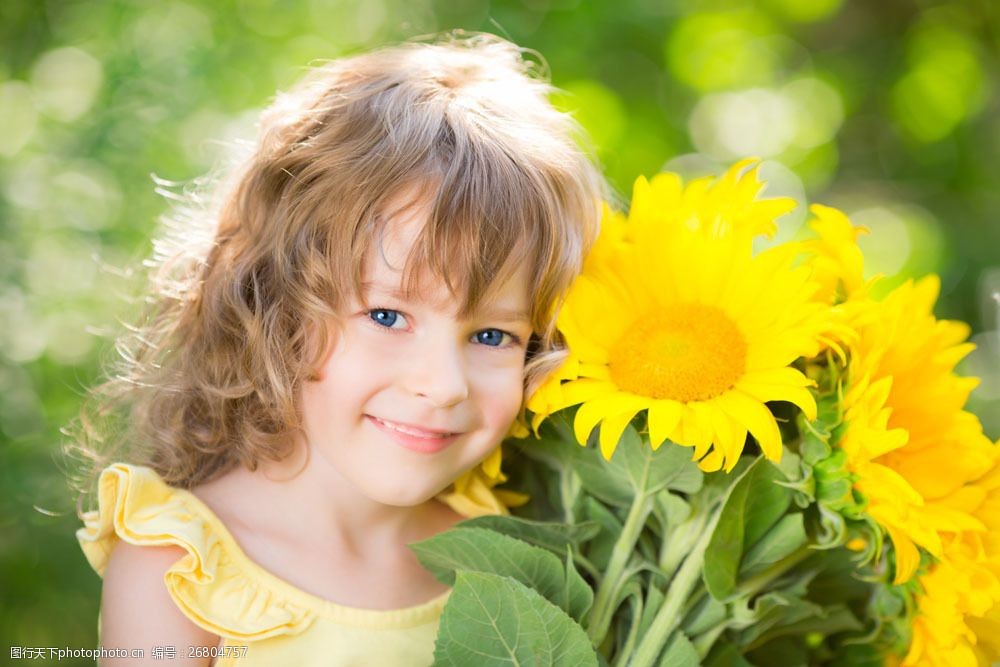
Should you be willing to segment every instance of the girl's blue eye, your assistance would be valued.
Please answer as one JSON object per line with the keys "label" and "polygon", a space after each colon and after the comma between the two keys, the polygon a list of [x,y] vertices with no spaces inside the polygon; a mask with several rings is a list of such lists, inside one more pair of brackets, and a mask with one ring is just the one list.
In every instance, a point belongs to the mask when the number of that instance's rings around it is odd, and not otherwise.
{"label": "girl's blue eye", "polygon": [[498,329],[487,329],[477,333],[475,336],[478,342],[488,346],[499,347],[502,345],[505,336],[513,338],[510,334]]}
{"label": "girl's blue eye", "polygon": [[[497,348],[511,347],[520,343],[520,339],[515,335],[496,328],[480,330],[473,337],[474,341],[485,346]],[[383,328],[393,330],[404,329],[406,325],[405,315],[396,310],[383,308],[370,309],[366,314],[371,321]],[[403,326],[396,326],[398,324]]]}
{"label": "girl's blue eye", "polygon": [[405,323],[405,318],[397,311],[389,309],[380,309],[369,310],[368,314],[369,318],[376,323],[387,328],[392,328],[401,318]]}

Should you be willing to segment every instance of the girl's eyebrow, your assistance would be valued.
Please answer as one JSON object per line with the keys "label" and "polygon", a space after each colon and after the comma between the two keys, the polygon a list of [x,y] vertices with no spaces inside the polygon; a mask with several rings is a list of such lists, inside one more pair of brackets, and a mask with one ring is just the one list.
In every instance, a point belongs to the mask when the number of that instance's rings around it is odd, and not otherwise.
{"label": "girl's eyebrow", "polygon": [[362,281],[360,284],[363,291],[367,292],[372,291],[378,292],[390,296],[402,298],[404,296],[398,287],[392,287],[373,281]]}
{"label": "girl's eyebrow", "polygon": [[482,310],[482,315],[486,317],[502,319],[507,321],[522,322],[530,322],[530,317],[522,309],[515,308],[496,307],[498,308],[486,308]]}

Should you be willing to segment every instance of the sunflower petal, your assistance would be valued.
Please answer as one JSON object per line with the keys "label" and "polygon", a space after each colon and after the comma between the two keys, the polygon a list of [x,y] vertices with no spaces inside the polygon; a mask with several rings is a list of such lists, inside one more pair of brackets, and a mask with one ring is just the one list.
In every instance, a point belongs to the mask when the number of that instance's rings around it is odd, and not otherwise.
{"label": "sunflower petal", "polygon": [[806,387],[814,385],[812,381],[795,368],[783,367],[753,373],[739,380],[736,385],[736,389],[763,403],[774,400],[791,402],[801,408],[809,422],[816,419],[817,408],[815,397]]}
{"label": "sunflower petal", "polygon": [[724,456],[719,448],[716,447],[698,461],[699,468],[704,472],[716,472],[722,468],[724,461]]}
{"label": "sunflower petal", "polygon": [[915,574],[920,562],[920,556],[916,547],[903,531],[887,526],[887,530],[893,543],[896,562],[896,569],[895,576],[893,581],[894,585],[900,585],[908,581]]}
{"label": "sunflower petal", "polygon": [[670,437],[680,420],[683,412],[682,405],[676,401],[668,400],[659,400],[652,403],[648,412],[648,422],[650,442],[654,450],[658,449],[664,441]]}
{"label": "sunflower petal", "polygon": [[720,410],[716,409],[717,414],[712,418],[715,429],[715,436],[714,443],[715,449],[721,451],[724,458],[724,466],[727,473],[731,472],[739,460],[745,444],[747,429]]}
{"label": "sunflower petal", "polygon": [[730,391],[715,399],[720,408],[738,423],[744,425],[758,442],[764,454],[769,460],[777,462],[781,460],[782,450],[780,432],[774,417],[765,405],[738,391]]}
{"label": "sunflower petal", "polygon": [[604,419],[631,410],[633,415],[646,404],[647,400],[624,392],[619,392],[611,395],[603,395],[585,403],[578,409],[574,422],[574,433],[577,440],[581,445],[586,445],[591,433],[596,425]]}
{"label": "sunflower petal", "polygon": [[606,460],[610,461],[615,451],[623,432],[635,414],[635,410],[628,410],[626,412],[604,419],[601,425],[599,437],[599,443],[602,455]]}

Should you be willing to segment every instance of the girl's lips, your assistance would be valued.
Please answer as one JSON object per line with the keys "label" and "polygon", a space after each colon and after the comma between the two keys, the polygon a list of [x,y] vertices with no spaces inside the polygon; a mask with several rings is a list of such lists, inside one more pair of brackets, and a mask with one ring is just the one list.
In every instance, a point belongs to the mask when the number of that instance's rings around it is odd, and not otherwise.
{"label": "girl's lips", "polygon": [[[444,435],[417,435],[394,428],[384,421],[370,415],[365,416],[376,428],[390,436],[399,444],[408,450],[424,453],[435,453],[443,450],[453,443],[461,433],[455,433]],[[406,426],[400,425],[401,428],[407,428],[411,430],[417,430]]]}

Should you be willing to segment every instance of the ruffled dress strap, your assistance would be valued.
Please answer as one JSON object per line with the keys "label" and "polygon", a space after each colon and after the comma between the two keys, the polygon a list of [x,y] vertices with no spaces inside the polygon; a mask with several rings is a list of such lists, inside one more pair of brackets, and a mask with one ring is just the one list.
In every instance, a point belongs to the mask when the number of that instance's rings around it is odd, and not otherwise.
{"label": "ruffled dress strap", "polygon": [[284,634],[293,635],[301,633],[315,620],[315,610],[259,580],[242,565],[242,553],[218,518],[190,492],[169,486],[150,468],[117,462],[105,469],[99,479],[98,510],[83,514],[84,527],[77,531],[77,538],[86,557],[96,572],[103,576],[112,550],[118,539],[139,546],[178,545],[187,552],[166,571],[164,579],[169,594],[183,613],[194,623],[217,635],[242,641],[253,641]]}

